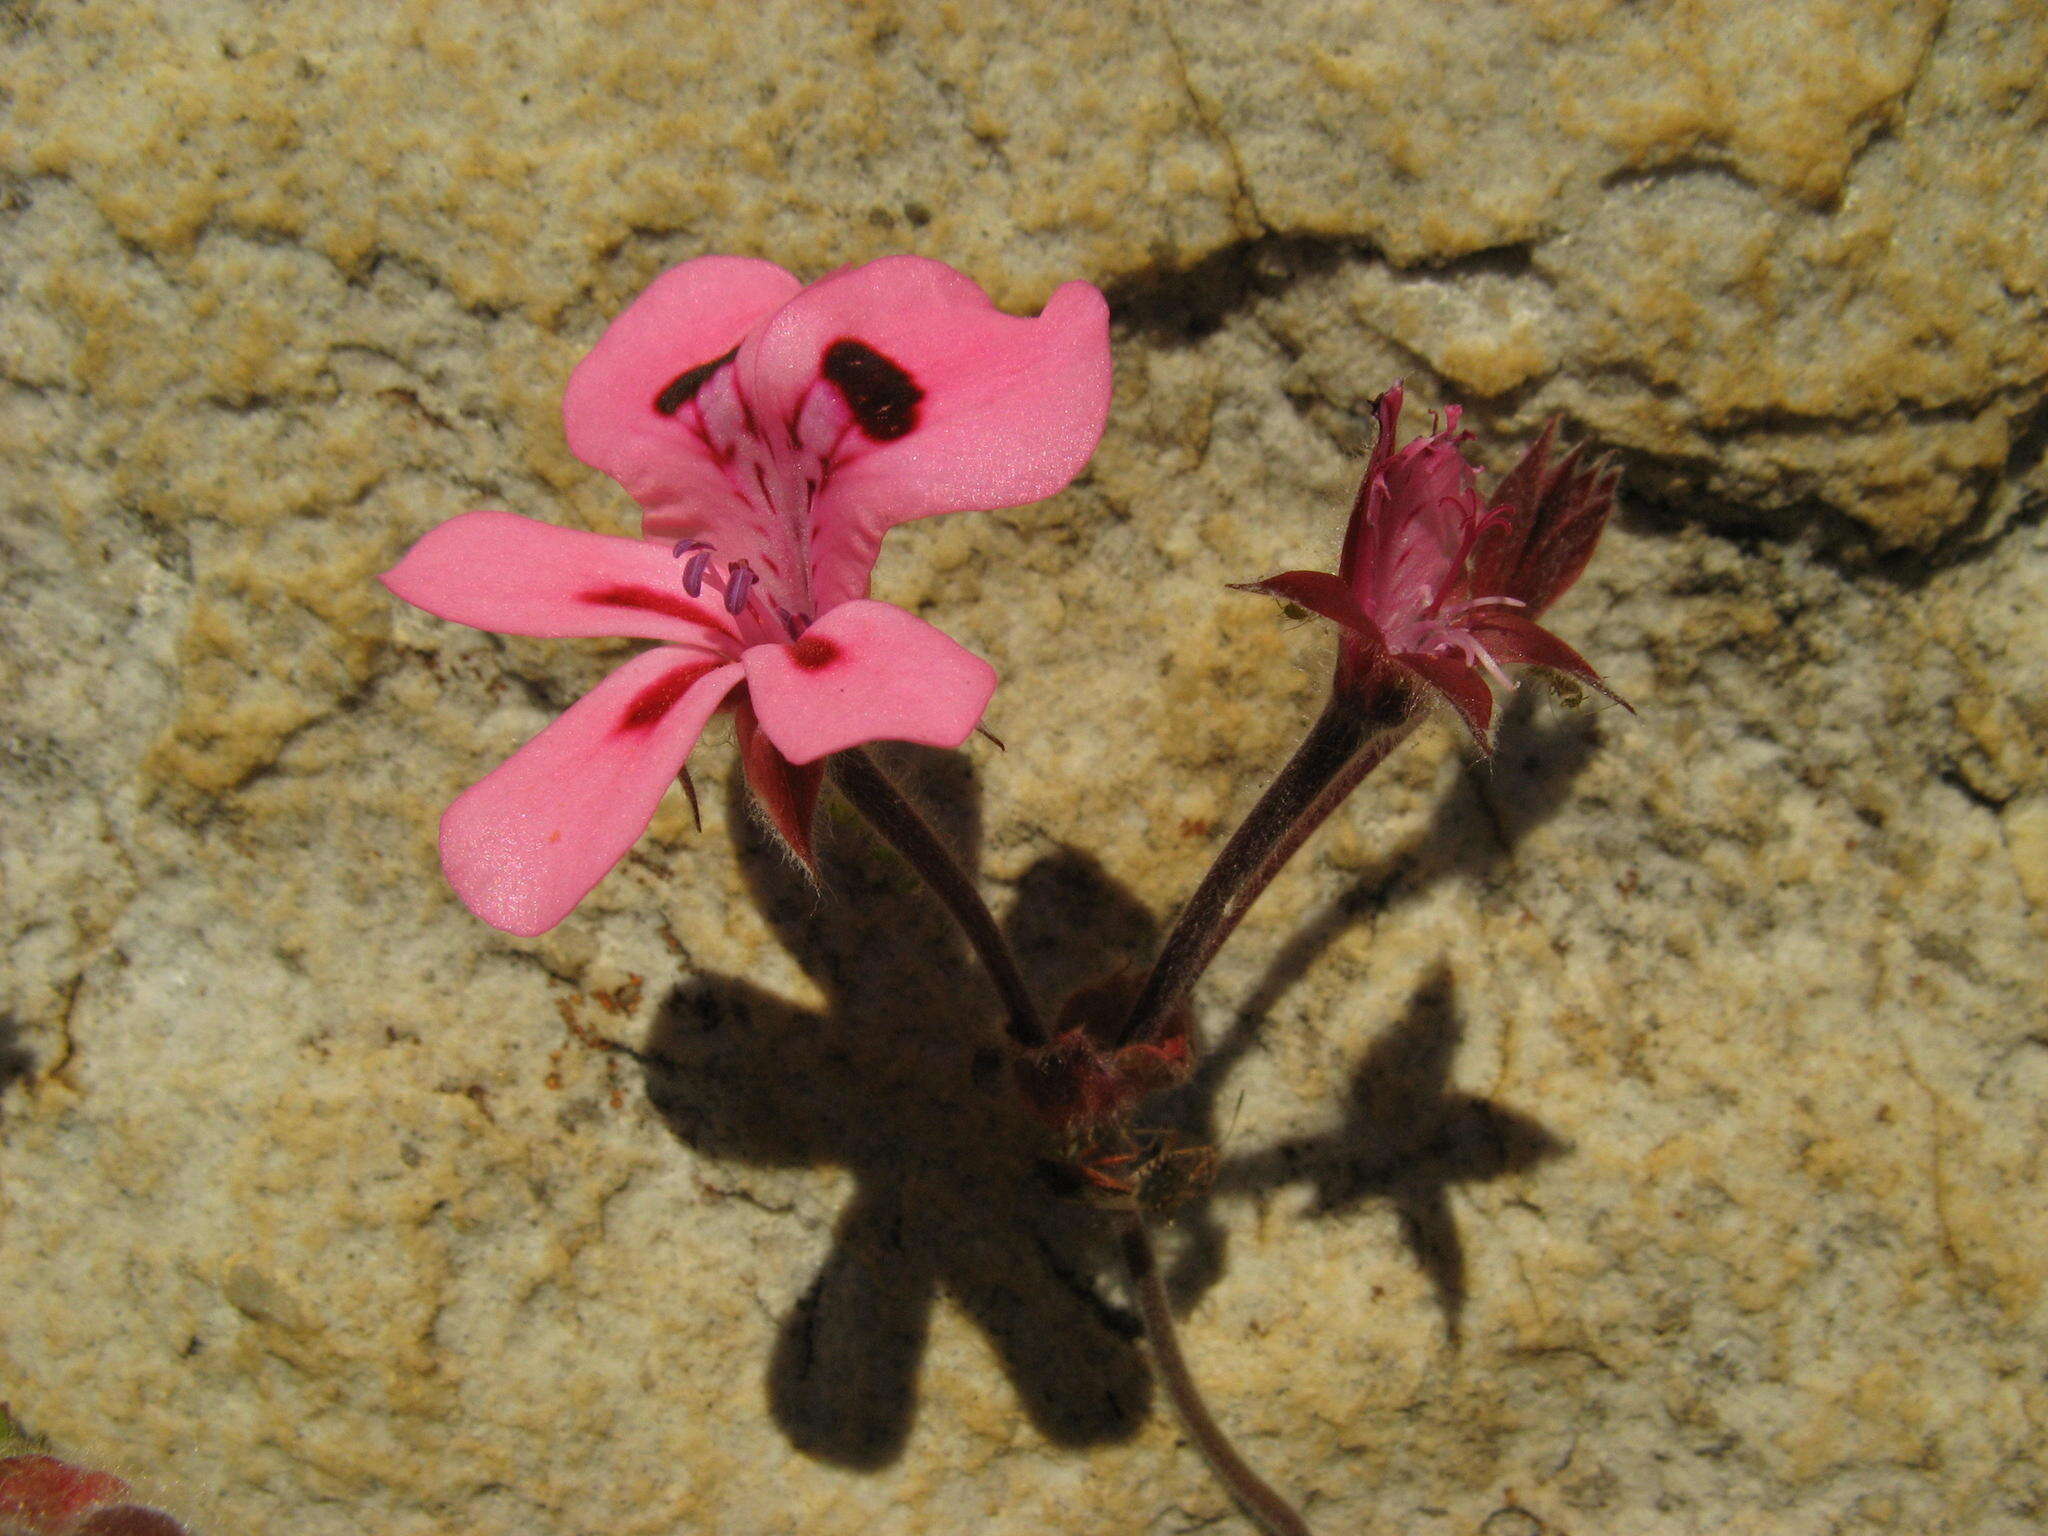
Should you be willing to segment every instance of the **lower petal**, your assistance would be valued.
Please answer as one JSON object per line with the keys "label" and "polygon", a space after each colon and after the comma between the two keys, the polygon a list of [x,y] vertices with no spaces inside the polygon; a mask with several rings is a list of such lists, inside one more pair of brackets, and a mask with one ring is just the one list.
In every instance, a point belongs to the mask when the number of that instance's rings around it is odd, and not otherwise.
{"label": "lower petal", "polygon": [[670,550],[647,541],[575,530],[500,511],[474,511],[444,522],[420,539],[398,565],[381,577],[386,587],[403,600],[441,618],[498,633],[556,637],[582,636],[631,637],[719,648],[738,631],[715,601],[692,599],[683,591]]}
{"label": "lower petal", "polygon": [[860,599],[829,610],[795,644],[754,646],[743,655],[751,701],[764,734],[790,763],[802,765],[846,748],[878,740],[899,740],[946,748],[959,746],[979,722],[997,682],[993,667],[923,620],[890,604]]}
{"label": "lower petal", "polygon": [[440,848],[444,871],[465,906],[490,925],[521,936],[533,936],[555,926],[643,835],[665,790],[676,779],[707,720],[743,675],[739,663],[713,664],[687,651],[663,646],[626,662],[494,771],[457,798],[441,819]]}

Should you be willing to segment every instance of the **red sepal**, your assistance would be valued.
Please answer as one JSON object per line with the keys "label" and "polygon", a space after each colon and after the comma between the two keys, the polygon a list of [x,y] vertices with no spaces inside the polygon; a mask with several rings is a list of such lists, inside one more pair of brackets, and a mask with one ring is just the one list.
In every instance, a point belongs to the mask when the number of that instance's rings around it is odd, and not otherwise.
{"label": "red sepal", "polygon": [[1469,732],[1482,755],[1490,755],[1493,748],[1491,729],[1494,706],[1493,696],[1485,678],[1475,667],[1458,657],[1403,652],[1397,659],[1399,664],[1446,701]]}
{"label": "red sepal", "polygon": [[749,703],[742,696],[735,709],[735,731],[746,782],[770,826],[815,879],[818,875],[811,830],[828,758],[799,766],[790,763],[763,733]]}
{"label": "red sepal", "polygon": [[1473,623],[1473,634],[1502,665],[1526,665],[1571,678],[1593,688],[1634,714],[1633,706],[1619,696],[1575,649],[1519,612],[1491,610]]}
{"label": "red sepal", "polygon": [[1252,583],[1232,584],[1233,589],[1266,594],[1293,604],[1334,622],[1347,631],[1369,641],[1380,651],[1386,649],[1379,627],[1360,605],[1350,586],[1340,577],[1331,573],[1293,569]]}
{"label": "red sepal", "polygon": [[1184,1079],[1191,1063],[1191,1011],[1183,1004],[1151,1038],[1117,1047],[1106,1046],[1134,1003],[1140,978],[1124,970],[1077,990],[1063,1005],[1055,1039],[1018,1059],[1015,1070],[1020,1092],[1037,1115],[1065,1137],[1086,1139],[1092,1132],[1125,1119],[1145,1098]]}
{"label": "red sepal", "polygon": [[1549,461],[1558,423],[1553,419],[1495,488],[1490,502],[1508,507],[1511,515],[1490,525],[1479,537],[1471,561],[1471,588],[1477,595],[1511,597],[1523,602],[1525,615],[1537,618],[1580,577],[1608,520],[1619,475],[1605,459],[1585,464],[1582,447],[1575,446],[1553,465]]}

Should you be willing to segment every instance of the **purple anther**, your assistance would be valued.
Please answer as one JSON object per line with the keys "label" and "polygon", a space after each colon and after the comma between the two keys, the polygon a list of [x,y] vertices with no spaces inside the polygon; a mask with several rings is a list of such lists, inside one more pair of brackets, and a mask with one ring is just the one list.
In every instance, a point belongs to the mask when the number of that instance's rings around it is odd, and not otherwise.
{"label": "purple anther", "polygon": [[737,617],[745,607],[750,591],[758,578],[743,558],[733,562],[729,569],[727,585],[724,597],[724,605],[729,614]]}
{"label": "purple anther", "polygon": [[774,602],[772,606],[776,615],[793,641],[801,638],[808,627],[809,621],[800,615],[792,614],[778,602]]}
{"label": "purple anther", "polygon": [[702,588],[706,571],[714,552],[708,547],[700,547],[687,559],[682,572],[682,584],[687,594],[693,598],[698,597]]}
{"label": "purple anther", "polygon": [[672,556],[679,559],[690,552],[712,547],[704,541],[692,538],[686,538],[678,541],[673,547]]}

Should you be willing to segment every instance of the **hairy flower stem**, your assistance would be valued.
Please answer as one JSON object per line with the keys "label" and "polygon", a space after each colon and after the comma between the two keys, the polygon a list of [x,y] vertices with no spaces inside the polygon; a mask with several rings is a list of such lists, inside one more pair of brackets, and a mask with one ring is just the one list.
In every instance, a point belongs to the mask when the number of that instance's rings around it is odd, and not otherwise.
{"label": "hairy flower stem", "polygon": [[1295,752],[1224,847],[1179,916],[1112,1047],[1147,1038],[1182,1001],[1221,946],[1292,853],[1412,728],[1413,718],[1406,691],[1383,690],[1364,697],[1339,688]]}
{"label": "hairy flower stem", "polygon": [[1008,943],[975,885],[927,822],[863,748],[852,748],[832,754],[832,780],[880,836],[914,869],[947,908],[979,956],[1008,1010],[1007,1034],[1019,1050],[1034,1050],[1047,1043],[1047,1032]]}
{"label": "hairy flower stem", "polygon": [[1115,1216],[1120,1249],[1158,1375],[1184,1427],[1210,1467],[1245,1513],[1268,1536],[1313,1536],[1302,1517],[1250,1468],[1213,1418],[1191,1376],[1180,1348],[1169,1299],[1150,1237],[1139,1211],[1126,1209]]}

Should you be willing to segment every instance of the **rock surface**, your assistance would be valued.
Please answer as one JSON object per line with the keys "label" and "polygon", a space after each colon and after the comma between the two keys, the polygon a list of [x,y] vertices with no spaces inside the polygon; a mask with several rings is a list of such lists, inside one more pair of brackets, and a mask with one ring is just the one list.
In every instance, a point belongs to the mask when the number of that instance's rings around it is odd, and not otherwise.
{"label": "rock surface", "polygon": [[216,1532],[1171,1532],[1228,1512],[1159,1409],[1083,1216],[1041,1193],[1001,1094],[992,1000],[903,871],[840,828],[826,900],[798,885],[721,793],[664,808],[651,839],[554,934],[514,942],[469,920],[440,883],[431,840],[439,809],[622,654],[604,643],[498,640],[400,611],[370,579],[435,521],[480,503],[622,532],[628,507],[561,444],[561,383],[606,318],[665,264],[709,248],[764,253],[806,273],[906,247],[955,261],[1019,309],[1071,275],[1103,283],[1118,311],[1119,404],[1092,472],[1050,504],[920,525],[892,539],[877,585],[997,661],[1005,753],[903,762],[948,808],[1049,993],[1143,949],[1315,706],[1324,639],[1223,588],[1331,548],[1373,392],[1405,374],[1423,404],[1464,399],[1496,463],[1548,413],[1627,456],[1628,515],[1556,620],[1642,714],[1524,706],[1486,769],[1435,728],[1379,775],[1247,922],[1202,995],[1213,1057],[1184,1108],[1223,1149],[1217,1191],[1174,1235],[1189,1347],[1232,1428],[1325,1532],[2035,1531],[2048,1516],[2047,1251],[2048,681],[2046,24],[2028,0],[1445,4],[701,7],[629,2],[323,9],[92,0],[0,7],[1,444],[0,839],[0,1395],[23,1426]]}

